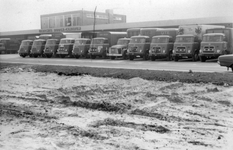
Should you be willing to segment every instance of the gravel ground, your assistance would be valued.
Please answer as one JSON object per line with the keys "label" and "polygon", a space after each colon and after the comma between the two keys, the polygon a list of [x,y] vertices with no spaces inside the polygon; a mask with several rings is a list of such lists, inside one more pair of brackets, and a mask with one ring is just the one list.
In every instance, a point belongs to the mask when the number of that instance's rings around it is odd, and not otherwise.
{"label": "gravel ground", "polygon": [[[116,69],[97,69],[91,68],[46,66],[46,67],[37,66],[1,64],[0,77],[0,149],[37,150],[59,150],[64,149],[71,150],[75,149],[84,150],[90,150],[94,149],[103,150],[107,149],[116,150],[137,150],[168,149],[210,150],[215,149],[233,150],[233,97],[232,74],[187,73],[155,71],[143,71]],[[209,77],[213,82],[201,81]],[[200,79],[191,79],[192,74],[194,78],[199,75]]]}

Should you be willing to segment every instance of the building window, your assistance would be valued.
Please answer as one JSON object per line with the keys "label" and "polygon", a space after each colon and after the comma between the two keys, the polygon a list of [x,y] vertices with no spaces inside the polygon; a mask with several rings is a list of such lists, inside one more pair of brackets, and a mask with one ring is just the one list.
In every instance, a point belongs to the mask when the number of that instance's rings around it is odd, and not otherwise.
{"label": "building window", "polygon": [[56,16],[55,28],[56,27],[64,27],[64,26],[63,23],[64,25],[63,20],[63,16]]}
{"label": "building window", "polygon": [[122,17],[114,16],[114,20],[116,20],[121,21],[122,19]]}
{"label": "building window", "polygon": [[73,26],[77,26],[80,25],[80,15],[78,14],[74,14],[72,15],[73,19]]}
{"label": "building window", "polygon": [[[98,19],[108,19],[107,15],[102,15],[96,14],[95,18],[96,17]],[[94,18],[94,14],[86,14],[86,17],[89,18]]]}
{"label": "building window", "polygon": [[49,17],[49,28],[55,28],[55,17]]}
{"label": "building window", "polygon": [[44,29],[48,28],[49,26],[48,27],[49,24],[48,17],[44,17],[42,18],[41,19],[41,28]]}
{"label": "building window", "polygon": [[71,15],[66,15],[65,18],[65,26],[71,26],[72,24],[72,22]]}

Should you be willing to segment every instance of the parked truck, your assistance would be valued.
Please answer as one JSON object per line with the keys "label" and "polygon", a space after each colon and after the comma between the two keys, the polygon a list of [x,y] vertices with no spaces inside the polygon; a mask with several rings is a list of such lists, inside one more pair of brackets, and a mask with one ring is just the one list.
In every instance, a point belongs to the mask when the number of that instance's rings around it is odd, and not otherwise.
{"label": "parked truck", "polygon": [[24,58],[24,57],[29,56],[31,56],[30,51],[32,47],[33,40],[23,40],[20,45],[18,52],[19,55]]}
{"label": "parked truck", "polygon": [[207,33],[203,35],[203,41],[201,42],[201,46],[199,55],[201,62],[205,62],[208,59],[217,59],[219,56],[227,54],[232,54],[233,52],[233,29],[231,28],[216,28],[214,29],[209,29],[205,32]]}
{"label": "parked truck", "polygon": [[95,59],[97,55],[98,56],[104,58],[108,57],[107,56],[107,53],[109,53],[109,47],[110,47],[117,44],[117,40],[120,38],[126,37],[127,35],[127,33],[125,32],[110,32],[104,31],[106,32],[101,32],[97,33],[97,37],[92,39],[89,51],[90,57],[93,59]]}
{"label": "parked truck", "polygon": [[0,38],[0,54],[10,54],[17,53],[18,50],[20,46],[20,43],[17,41],[15,41],[10,38]]}
{"label": "parked truck", "polygon": [[167,29],[161,29],[156,31],[156,36],[154,36],[153,35],[152,40],[150,45],[149,56],[152,61],[155,61],[155,59],[162,58],[168,58],[166,59],[171,60],[172,56],[172,52],[175,40],[176,37],[178,33],[178,29],[174,28],[169,28]]}
{"label": "parked truck", "polygon": [[48,39],[46,42],[44,50],[44,54],[47,58],[51,58],[52,56],[56,56],[57,51],[59,43],[59,40],[57,39]]}
{"label": "parked truck", "polygon": [[75,40],[74,38],[62,38],[60,41],[56,55],[62,58],[65,58],[67,56],[72,57],[72,53],[73,47]]}
{"label": "parked truck", "polygon": [[118,38],[117,44],[112,46],[112,47],[109,48],[109,53],[107,53],[108,57],[109,55],[112,60],[113,60],[117,57],[122,57],[123,59],[127,59],[127,53],[128,45],[131,39],[132,38],[120,38],[119,40]]}
{"label": "parked truck", "polygon": [[127,53],[130,60],[134,60],[137,56],[139,56],[145,60],[147,60],[149,58],[149,54],[150,44],[152,37],[156,35],[156,31],[162,29],[160,28],[141,28],[140,30],[140,34],[136,36],[132,36],[128,48]]}
{"label": "parked truck", "polygon": [[89,38],[79,38],[77,39],[76,39],[73,47],[72,54],[74,57],[78,59],[79,57],[83,57],[87,58],[89,57],[88,50],[90,49],[90,45],[91,41]]}
{"label": "parked truck", "polygon": [[34,40],[31,48],[30,53],[34,58],[41,57],[45,57],[43,51],[45,47],[46,41],[47,40],[41,39],[38,39]]}
{"label": "parked truck", "polygon": [[205,34],[207,29],[220,28],[225,28],[224,26],[210,25],[181,25],[183,26],[179,26],[179,35],[176,36],[176,40],[174,44],[174,48],[173,53],[172,55],[174,60],[177,61],[180,59],[185,58],[192,58],[193,61],[197,61],[199,58],[200,43],[202,40],[203,35]]}

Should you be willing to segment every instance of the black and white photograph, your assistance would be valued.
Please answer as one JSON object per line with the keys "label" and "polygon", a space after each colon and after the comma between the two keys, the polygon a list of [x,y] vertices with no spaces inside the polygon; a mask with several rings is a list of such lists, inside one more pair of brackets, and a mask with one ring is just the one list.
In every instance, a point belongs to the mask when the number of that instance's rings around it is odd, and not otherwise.
{"label": "black and white photograph", "polygon": [[233,0],[87,0],[0,0],[0,150],[233,150]]}

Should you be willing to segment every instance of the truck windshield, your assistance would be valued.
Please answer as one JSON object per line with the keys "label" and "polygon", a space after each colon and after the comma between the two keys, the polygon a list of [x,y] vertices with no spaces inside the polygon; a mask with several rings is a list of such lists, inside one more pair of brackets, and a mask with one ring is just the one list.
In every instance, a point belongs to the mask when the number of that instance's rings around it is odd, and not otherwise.
{"label": "truck windshield", "polygon": [[129,42],[129,40],[118,40],[117,45],[127,45]]}
{"label": "truck windshield", "polygon": [[129,42],[132,43],[145,43],[145,40],[147,39],[143,38],[131,38],[133,39]]}
{"label": "truck windshield", "polygon": [[212,36],[204,36],[203,39],[204,42],[219,42],[223,41],[223,36],[219,35],[216,35]]}
{"label": "truck windshield", "polygon": [[67,44],[71,43],[71,40],[62,40],[61,39],[60,44]]}
{"label": "truck windshield", "polygon": [[194,37],[176,37],[176,42],[193,42],[194,41]]}
{"label": "truck windshield", "polygon": [[30,42],[28,41],[23,41],[21,44],[21,45],[26,46],[30,45]]}
{"label": "truck windshield", "polygon": [[104,40],[102,39],[92,39],[91,45],[92,44],[103,44]]}
{"label": "truck windshield", "polygon": [[46,44],[56,44],[56,40],[47,40]]}
{"label": "truck windshield", "polygon": [[86,44],[87,41],[85,40],[76,40],[75,43],[77,45],[82,45]]}
{"label": "truck windshield", "polygon": [[157,37],[152,39],[152,43],[168,43],[168,39],[170,38],[164,37]]}
{"label": "truck windshield", "polygon": [[34,40],[33,45],[43,45],[43,42],[41,41],[35,41]]}

